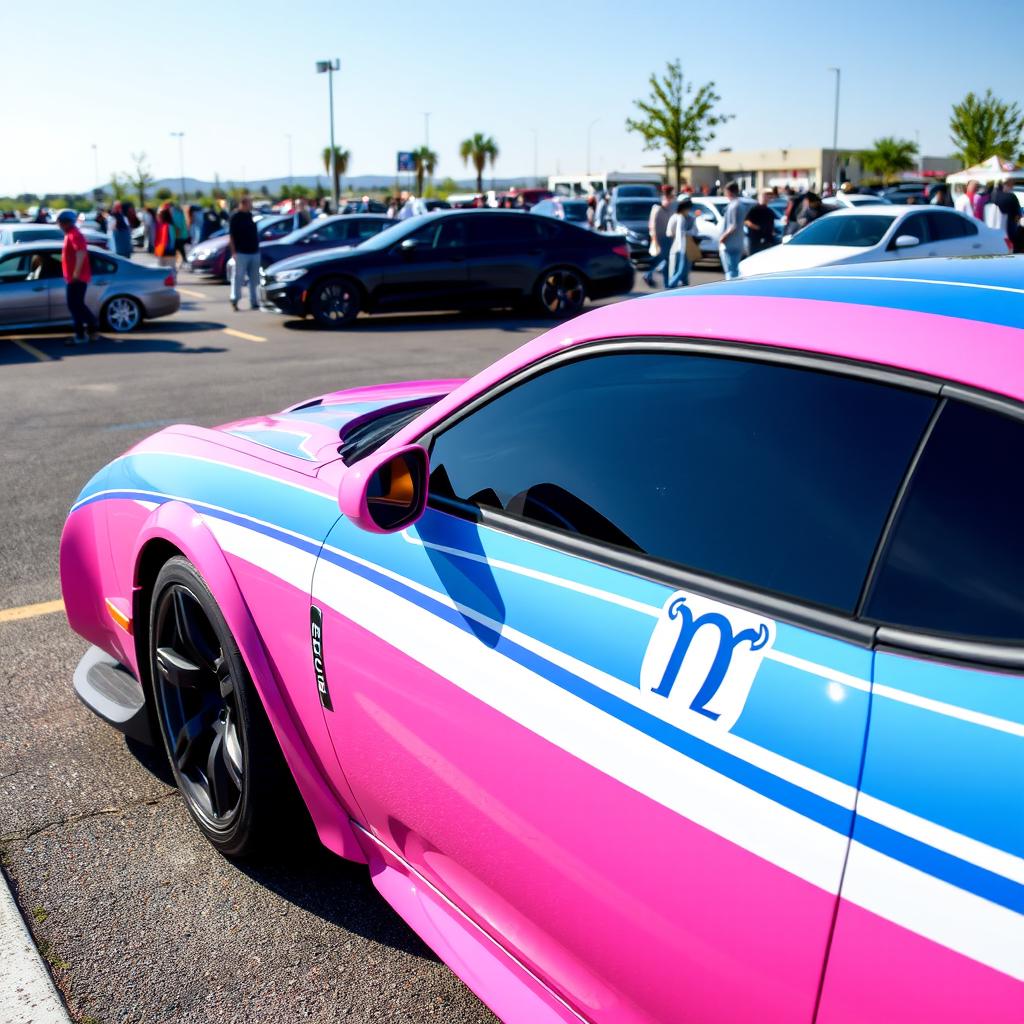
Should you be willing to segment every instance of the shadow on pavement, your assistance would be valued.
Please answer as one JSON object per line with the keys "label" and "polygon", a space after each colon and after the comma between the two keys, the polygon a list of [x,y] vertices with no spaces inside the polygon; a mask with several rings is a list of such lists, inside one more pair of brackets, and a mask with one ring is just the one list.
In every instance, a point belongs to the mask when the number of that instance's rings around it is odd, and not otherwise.
{"label": "shadow on pavement", "polygon": [[[115,354],[168,354],[199,355],[227,352],[228,348],[219,346],[189,346],[173,338],[163,338],[134,334],[130,336],[102,336],[94,342],[80,346],[69,346],[65,344],[66,336],[54,337],[31,337],[24,335],[18,335],[45,355],[49,361],[59,361],[63,359]],[[15,343],[4,344],[5,338],[0,334],[0,365],[31,363],[36,361],[35,357]]]}
{"label": "shadow on pavement", "polygon": [[308,331],[342,336],[347,333],[363,334],[417,331],[434,332],[470,331],[496,328],[511,332],[537,331],[557,326],[558,320],[514,311],[474,311],[464,312],[381,314],[360,316],[351,326],[334,331],[318,326],[313,320],[286,319],[283,324],[286,329],[298,332]]}
{"label": "shadow on pavement", "polygon": [[[234,867],[257,883],[293,905],[345,930],[426,960],[441,962],[373,887],[366,866],[342,859],[322,846],[304,809],[298,821],[289,823],[288,838],[279,849],[256,858],[232,862]],[[151,746],[125,737],[126,748],[139,764],[167,786],[174,788],[176,784],[163,746]],[[301,800],[296,791],[294,799]]]}
{"label": "shadow on pavement", "polygon": [[223,329],[227,325],[221,322],[166,319],[159,322],[145,322],[132,334],[142,336],[165,333],[189,333]]}

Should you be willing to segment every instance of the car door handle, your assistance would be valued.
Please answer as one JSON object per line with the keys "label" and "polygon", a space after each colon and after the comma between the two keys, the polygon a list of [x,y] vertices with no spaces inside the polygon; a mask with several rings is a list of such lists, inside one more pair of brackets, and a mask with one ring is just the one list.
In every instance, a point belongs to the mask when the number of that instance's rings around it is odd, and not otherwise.
{"label": "car door handle", "polygon": [[972,243],[972,248],[976,249],[980,249],[982,247],[981,243]]}
{"label": "car door handle", "polygon": [[31,290],[35,292],[38,292],[46,290],[46,285],[37,285],[33,286]]}

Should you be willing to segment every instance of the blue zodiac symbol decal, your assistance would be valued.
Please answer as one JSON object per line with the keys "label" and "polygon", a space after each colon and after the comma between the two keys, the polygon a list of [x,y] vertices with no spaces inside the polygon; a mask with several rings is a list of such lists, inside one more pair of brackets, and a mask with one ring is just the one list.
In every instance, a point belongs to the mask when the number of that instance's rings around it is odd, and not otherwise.
{"label": "blue zodiac symbol decal", "polygon": [[651,639],[641,670],[640,688],[648,695],[647,707],[659,708],[658,716],[678,720],[682,714],[696,713],[730,730],[741,712],[764,652],[774,640],[774,622],[699,596],[676,593],[666,601]]}

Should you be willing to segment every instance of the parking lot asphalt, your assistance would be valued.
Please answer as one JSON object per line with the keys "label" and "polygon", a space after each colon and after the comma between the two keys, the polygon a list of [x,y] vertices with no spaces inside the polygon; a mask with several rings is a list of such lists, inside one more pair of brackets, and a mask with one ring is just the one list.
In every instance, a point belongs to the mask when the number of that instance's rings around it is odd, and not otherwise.
{"label": "parking lot asphalt", "polygon": [[[548,328],[551,322],[504,313],[399,315],[362,319],[345,332],[325,332],[260,311],[231,311],[225,285],[196,281],[186,271],[180,282],[184,305],[178,315],[82,348],[65,348],[65,333],[34,332],[0,336],[0,470],[4,500],[0,548],[0,861],[27,922],[75,1021],[101,1023],[298,1021],[484,1022],[495,1018],[405,925],[372,888],[366,869],[304,844],[265,863],[231,864],[205,843],[183,809],[161,757],[127,741],[80,705],[71,689],[72,672],[87,644],[71,632],[60,609],[57,555],[61,527],[72,500],[94,472],[136,441],[168,423],[216,424],[277,409],[328,390],[365,383],[469,375]],[[697,271],[693,283],[721,279],[718,271]]]}

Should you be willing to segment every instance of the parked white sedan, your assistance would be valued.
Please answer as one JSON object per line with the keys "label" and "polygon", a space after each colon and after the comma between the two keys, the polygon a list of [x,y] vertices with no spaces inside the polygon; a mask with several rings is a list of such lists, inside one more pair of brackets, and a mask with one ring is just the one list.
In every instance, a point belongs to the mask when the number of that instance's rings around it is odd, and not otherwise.
{"label": "parked white sedan", "polygon": [[962,255],[1005,254],[1008,248],[1004,235],[981,222],[946,207],[921,208],[879,204],[837,210],[815,221],[779,245],[751,256],[740,262],[740,277],[832,265],[885,260]]}

